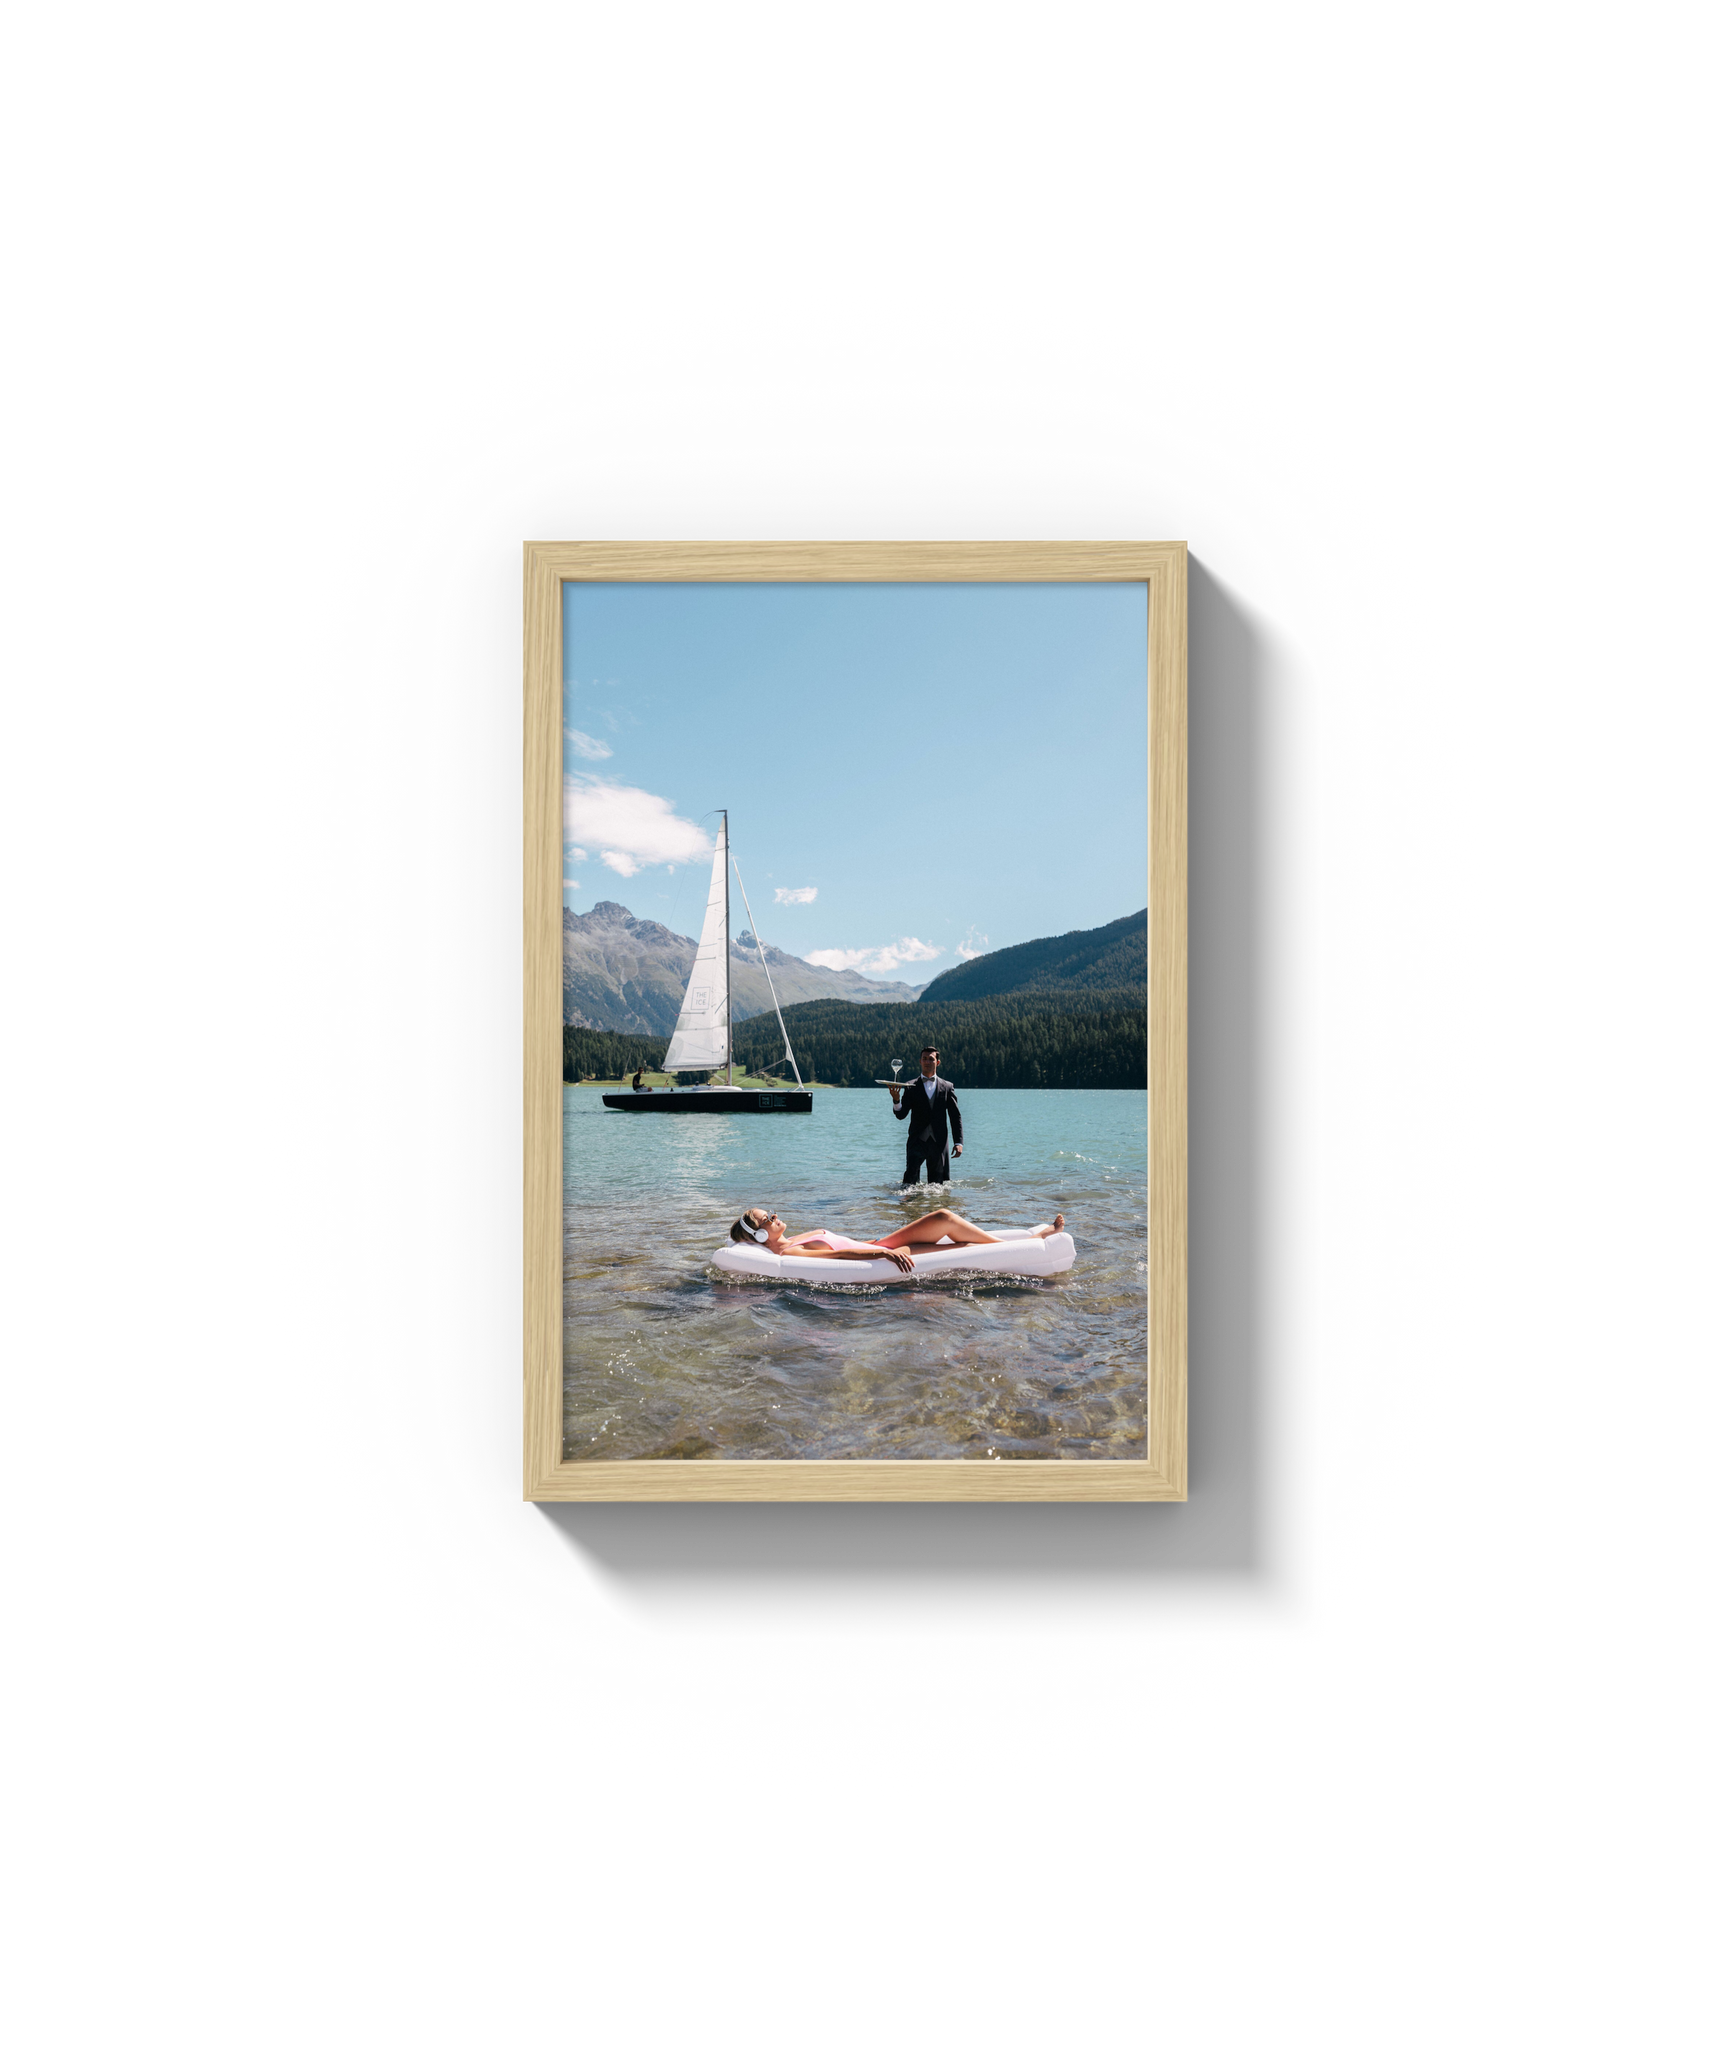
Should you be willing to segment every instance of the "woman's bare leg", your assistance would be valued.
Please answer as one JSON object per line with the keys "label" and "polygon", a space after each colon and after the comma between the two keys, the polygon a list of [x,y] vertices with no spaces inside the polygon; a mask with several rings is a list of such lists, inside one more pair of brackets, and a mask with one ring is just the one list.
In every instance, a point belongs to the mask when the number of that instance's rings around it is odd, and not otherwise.
{"label": "woman's bare leg", "polygon": [[956,1244],[987,1244],[1001,1241],[950,1210],[938,1209],[912,1222],[893,1233],[875,1241],[887,1247],[898,1248],[914,1245],[930,1246],[946,1235]]}
{"label": "woman's bare leg", "polygon": [[[951,1210],[939,1209],[874,1242],[889,1248],[931,1247],[946,1235],[956,1244],[990,1244],[1004,1241],[978,1228]],[[1052,1223],[1036,1227],[1031,1235],[1044,1238],[1062,1229],[1064,1218],[1059,1212]]]}

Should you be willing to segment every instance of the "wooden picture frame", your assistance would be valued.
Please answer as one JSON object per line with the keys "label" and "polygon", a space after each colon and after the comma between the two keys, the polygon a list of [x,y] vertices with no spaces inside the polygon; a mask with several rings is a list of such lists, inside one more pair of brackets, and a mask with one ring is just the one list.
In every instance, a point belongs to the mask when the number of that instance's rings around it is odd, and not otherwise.
{"label": "wooden picture frame", "polygon": [[[524,557],[524,1496],[529,1501],[1181,1501],[1187,1497],[1187,557],[1184,543],[528,543]],[[1148,1162],[1147,1455],[1140,1459],[832,1459],[566,1460],[562,1454],[561,780],[563,585],[569,582],[1142,582],[1149,586],[1147,688],[1148,912]]]}

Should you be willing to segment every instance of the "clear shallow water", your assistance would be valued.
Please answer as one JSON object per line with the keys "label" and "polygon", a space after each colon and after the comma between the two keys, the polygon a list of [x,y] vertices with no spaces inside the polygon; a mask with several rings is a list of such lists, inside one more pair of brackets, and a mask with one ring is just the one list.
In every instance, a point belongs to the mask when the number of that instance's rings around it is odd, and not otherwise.
{"label": "clear shallow water", "polygon": [[[639,1116],[604,1110],[599,1088],[564,1088],[564,1453],[568,1458],[1141,1457],[1145,1452],[1146,1320],[1146,1097],[1142,1091],[971,1091],[962,1097],[967,1149],[947,1187],[902,1190],[905,1125],[893,1120],[884,1090],[817,1090],[812,1116]],[[708,1262],[742,1209],[760,1202],[779,1211],[790,1232],[821,1226],[868,1238],[945,1203],[984,1228],[1031,1226],[1063,1211],[1079,1252],[1072,1272],[1044,1280],[949,1274],[882,1288],[770,1282],[725,1275]]]}

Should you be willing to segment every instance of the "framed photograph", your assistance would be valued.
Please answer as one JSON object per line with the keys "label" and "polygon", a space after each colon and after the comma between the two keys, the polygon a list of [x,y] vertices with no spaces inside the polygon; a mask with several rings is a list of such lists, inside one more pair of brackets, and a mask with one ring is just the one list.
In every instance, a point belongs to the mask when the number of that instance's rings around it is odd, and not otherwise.
{"label": "framed photograph", "polygon": [[524,550],[525,923],[524,1356],[525,1495],[528,1500],[1182,1501],[1187,1493],[1186,552],[1184,544],[540,544]]}

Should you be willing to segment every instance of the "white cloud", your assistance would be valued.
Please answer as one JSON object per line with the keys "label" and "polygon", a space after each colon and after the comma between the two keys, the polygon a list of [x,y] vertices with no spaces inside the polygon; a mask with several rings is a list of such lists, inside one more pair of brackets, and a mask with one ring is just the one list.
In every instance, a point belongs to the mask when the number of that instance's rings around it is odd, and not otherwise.
{"label": "white cloud", "polygon": [[901,964],[927,961],[936,958],[943,949],[909,937],[878,948],[831,948],[814,951],[805,956],[810,963],[838,971],[853,969],[866,976],[886,977],[893,975]]}
{"label": "white cloud", "polygon": [[710,839],[700,826],[675,814],[671,801],[647,791],[586,774],[569,773],[563,781],[563,830],[573,860],[583,859],[594,852],[613,873],[629,878],[650,867],[693,860],[714,850]]}
{"label": "white cloud", "polygon": [[776,888],[774,893],[777,904],[807,904],[815,901],[818,893],[816,885],[798,888]]}
{"label": "white cloud", "polygon": [[572,752],[581,758],[591,760],[603,760],[611,757],[613,749],[604,742],[569,726],[565,732],[566,740]]}
{"label": "white cloud", "polygon": [[563,878],[563,890],[577,890],[582,886],[578,881]]}
{"label": "white cloud", "polygon": [[963,961],[978,958],[990,949],[991,943],[988,935],[978,933],[976,926],[969,926],[966,938],[956,946],[956,952]]}

